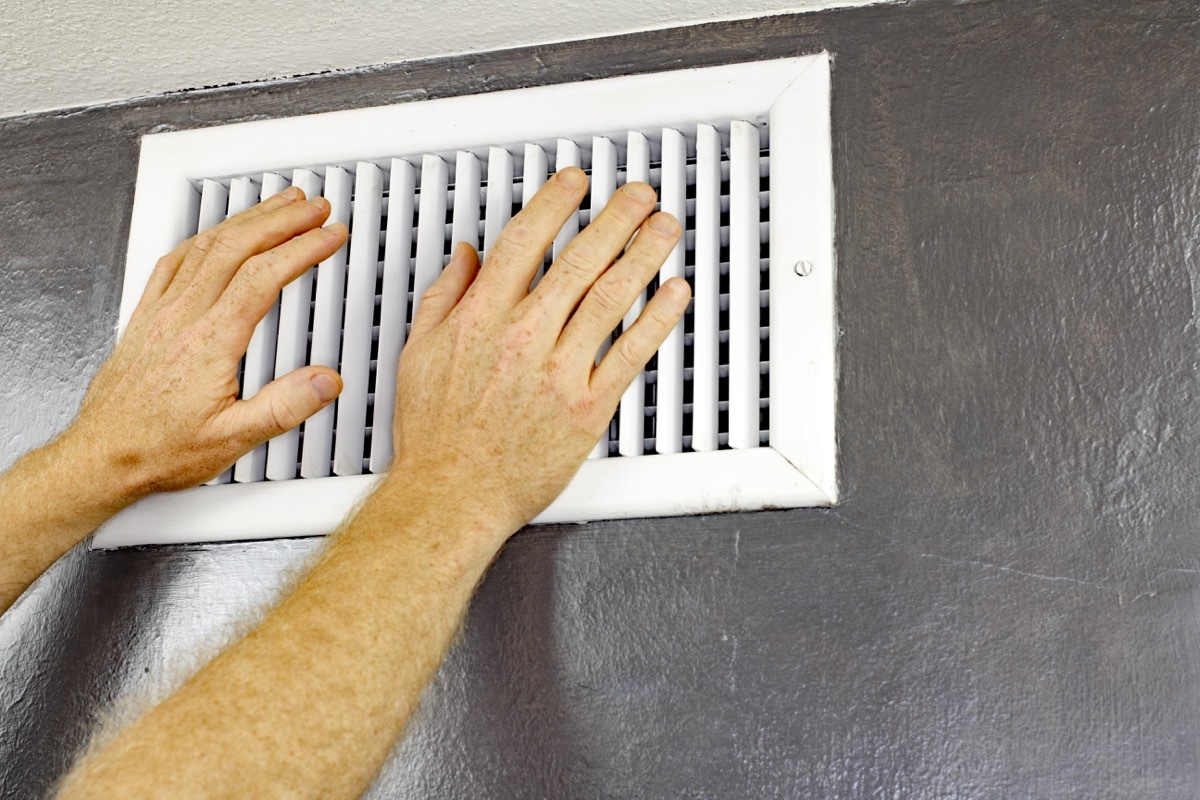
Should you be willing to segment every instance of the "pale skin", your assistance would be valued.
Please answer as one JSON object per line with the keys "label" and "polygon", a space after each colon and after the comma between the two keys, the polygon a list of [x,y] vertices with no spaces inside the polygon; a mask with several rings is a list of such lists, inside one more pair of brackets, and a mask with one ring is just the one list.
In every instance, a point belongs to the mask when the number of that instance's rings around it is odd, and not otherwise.
{"label": "pale skin", "polygon": [[[686,282],[675,278],[660,286],[636,324],[625,330],[597,366],[594,355],[679,239],[679,222],[654,210],[654,193],[644,184],[627,185],[561,255],[532,293],[528,288],[555,234],[586,193],[586,176],[573,168],[559,173],[507,227],[481,268],[474,250],[462,245],[422,302],[399,368],[393,468],[359,511],[346,521],[310,572],[254,629],[72,771],[59,797],[358,797],[411,717],[451,643],[472,593],[505,541],[558,495],[602,433],[622,394],[682,315],[690,297]],[[9,523],[0,533],[0,610],[6,609],[41,572],[113,513],[151,492],[191,487],[212,477],[260,442],[296,425],[333,400],[341,386],[334,371],[311,366],[281,378],[250,401],[237,400],[236,367],[255,325],[287,282],[340,247],[347,233],[340,224],[322,228],[330,208],[291,189],[185,243],[160,261],[123,338],[92,384],[75,422],[55,441],[20,460],[0,482],[0,505],[9,511]]]}

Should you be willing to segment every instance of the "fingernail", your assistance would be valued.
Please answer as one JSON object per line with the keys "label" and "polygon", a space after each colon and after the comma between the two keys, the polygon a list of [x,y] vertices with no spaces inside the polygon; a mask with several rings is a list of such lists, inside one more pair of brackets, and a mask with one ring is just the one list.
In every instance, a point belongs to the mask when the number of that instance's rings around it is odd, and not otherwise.
{"label": "fingernail", "polygon": [[310,382],[314,390],[321,402],[328,402],[337,397],[340,392],[340,388],[337,381],[327,374],[321,373],[311,378]]}
{"label": "fingernail", "polygon": [[328,232],[337,235],[343,235],[348,234],[349,229],[344,223],[336,222],[325,226],[323,229]]}
{"label": "fingernail", "polygon": [[586,177],[583,171],[576,167],[567,167],[557,173],[557,180],[569,189],[578,189],[585,185],[586,181]]}
{"label": "fingernail", "polygon": [[661,213],[653,215],[649,222],[649,226],[653,231],[666,236],[676,235],[679,230],[679,224],[675,217],[668,213]]}
{"label": "fingernail", "polygon": [[655,194],[652,188],[648,184],[637,182],[627,184],[623,187],[624,191],[636,200],[644,202],[655,200]]}
{"label": "fingernail", "polygon": [[302,190],[298,187],[293,186],[287,188],[281,193],[283,197],[291,201],[295,201],[300,199],[304,196]]}
{"label": "fingernail", "polygon": [[318,208],[324,209],[326,203],[325,199],[321,197],[314,197],[307,202],[312,205]]}
{"label": "fingernail", "polygon": [[685,308],[690,301],[691,292],[689,284],[684,279],[678,278],[672,278],[664,285],[672,294],[672,304],[678,308]]}

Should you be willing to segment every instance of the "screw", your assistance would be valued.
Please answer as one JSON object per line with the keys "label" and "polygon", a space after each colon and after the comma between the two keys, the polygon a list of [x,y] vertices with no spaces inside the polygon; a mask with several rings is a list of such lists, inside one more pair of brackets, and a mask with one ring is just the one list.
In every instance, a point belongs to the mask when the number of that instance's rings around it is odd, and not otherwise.
{"label": "screw", "polygon": [[808,276],[813,270],[814,266],[811,261],[802,260],[795,263],[794,268],[795,273],[799,276],[802,277]]}

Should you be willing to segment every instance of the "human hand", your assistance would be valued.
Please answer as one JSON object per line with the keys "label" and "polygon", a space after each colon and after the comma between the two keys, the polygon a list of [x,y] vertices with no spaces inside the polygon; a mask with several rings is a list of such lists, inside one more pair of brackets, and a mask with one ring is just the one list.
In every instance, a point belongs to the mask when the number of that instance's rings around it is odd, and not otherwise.
{"label": "human hand", "polygon": [[448,267],[422,298],[398,370],[393,476],[445,492],[448,505],[497,524],[509,534],[529,521],[561,493],[609,423],[625,387],[637,376],[684,313],[691,294],[686,281],[676,278],[661,285],[636,322],[619,337],[598,366],[594,360],[599,349],[671,251],[681,234],[679,222],[666,212],[650,215],[656,199],[651,187],[632,183],[617,191],[605,209],[568,245],[532,293],[528,288],[555,235],[585,195],[588,180],[580,169],[560,171],[506,227],[480,269],[474,248],[459,245]]}
{"label": "human hand", "polygon": [[287,283],[336,251],[346,239],[347,229],[340,223],[321,228],[331,209],[322,197],[305,203],[303,191],[293,187],[186,241],[158,262],[122,338],[91,384],[77,418],[64,435],[95,468],[96,479],[114,481],[121,505],[153,492],[189,488],[215,476],[256,445],[294,427],[332,401],[341,390],[341,379],[333,369],[308,366],[276,379],[249,400],[238,400],[238,366],[256,326]]}

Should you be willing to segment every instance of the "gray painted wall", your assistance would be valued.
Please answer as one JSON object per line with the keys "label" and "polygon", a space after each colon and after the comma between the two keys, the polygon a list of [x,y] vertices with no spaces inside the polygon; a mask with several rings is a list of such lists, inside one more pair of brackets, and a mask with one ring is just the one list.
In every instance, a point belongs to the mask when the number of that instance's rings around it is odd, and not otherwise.
{"label": "gray painted wall", "polygon": [[[47,437],[69,417],[112,335],[140,133],[606,74],[829,50],[836,53],[834,119],[840,263],[842,502],[839,508],[526,530],[512,541],[475,600],[463,636],[430,693],[424,714],[378,782],[376,797],[1007,798],[1194,798],[1200,790],[1200,424],[1197,311],[1200,221],[1200,4],[1191,0],[930,0],[908,4],[727,24],[471,57],[0,122],[0,445],[7,459]],[[60,773],[95,712],[161,682],[196,647],[266,597],[315,546],[309,541],[70,554],[0,622],[0,780],[3,798],[34,797]]]}

